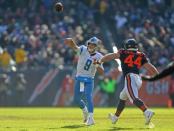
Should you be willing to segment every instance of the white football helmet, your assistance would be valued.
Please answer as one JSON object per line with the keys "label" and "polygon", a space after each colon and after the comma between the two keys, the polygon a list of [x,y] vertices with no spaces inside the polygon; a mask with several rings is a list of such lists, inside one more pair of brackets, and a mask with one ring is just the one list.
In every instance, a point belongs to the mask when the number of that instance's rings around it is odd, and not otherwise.
{"label": "white football helmet", "polygon": [[[94,37],[90,38],[87,42],[88,51],[91,53],[94,53],[97,49],[100,43],[100,41],[97,37]],[[89,45],[92,44],[96,46],[93,48],[89,48]]]}

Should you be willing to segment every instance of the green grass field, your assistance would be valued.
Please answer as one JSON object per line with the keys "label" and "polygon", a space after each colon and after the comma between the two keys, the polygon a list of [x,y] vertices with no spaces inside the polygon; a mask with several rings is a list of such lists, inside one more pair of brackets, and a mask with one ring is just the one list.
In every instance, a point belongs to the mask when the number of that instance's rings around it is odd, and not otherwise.
{"label": "green grass field", "polygon": [[113,112],[116,110],[113,108],[95,108],[95,116],[94,114],[95,122],[96,124],[87,128],[82,122],[82,117],[81,110],[77,108],[0,108],[0,131],[40,131],[49,130],[51,131],[60,130],[111,130],[124,131],[129,130],[133,131],[135,130],[139,131],[137,130],[168,131],[174,131],[174,109],[160,108],[153,108],[156,114],[154,116],[152,121],[155,125],[154,129],[149,129],[148,127],[144,125],[144,116],[143,116],[141,111],[136,108],[126,108],[123,113],[117,124],[114,125],[108,120],[107,115],[109,112]]}

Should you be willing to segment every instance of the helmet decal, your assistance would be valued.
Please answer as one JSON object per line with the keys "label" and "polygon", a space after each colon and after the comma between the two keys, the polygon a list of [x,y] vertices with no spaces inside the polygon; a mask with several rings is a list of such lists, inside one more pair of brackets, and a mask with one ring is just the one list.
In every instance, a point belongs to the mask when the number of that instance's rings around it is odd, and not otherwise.
{"label": "helmet decal", "polygon": [[98,45],[100,40],[96,37],[94,37],[90,38],[87,42],[87,44],[90,43]]}

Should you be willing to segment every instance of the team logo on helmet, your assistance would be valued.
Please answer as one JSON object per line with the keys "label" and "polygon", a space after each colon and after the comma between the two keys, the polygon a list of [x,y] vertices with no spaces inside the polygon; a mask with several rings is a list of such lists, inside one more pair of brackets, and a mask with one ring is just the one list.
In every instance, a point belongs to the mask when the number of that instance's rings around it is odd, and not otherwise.
{"label": "team logo on helmet", "polygon": [[90,44],[94,44],[98,46],[100,40],[96,37],[94,37],[90,38],[87,42],[87,44],[92,43]]}

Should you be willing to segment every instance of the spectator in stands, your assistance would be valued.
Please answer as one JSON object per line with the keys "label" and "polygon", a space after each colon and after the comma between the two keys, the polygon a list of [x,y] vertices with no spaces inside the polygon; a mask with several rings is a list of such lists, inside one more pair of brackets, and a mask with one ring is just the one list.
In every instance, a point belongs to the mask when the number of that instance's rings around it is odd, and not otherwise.
{"label": "spectator in stands", "polygon": [[12,58],[11,56],[5,48],[2,53],[1,55],[0,53],[0,64],[1,68],[5,69],[4,70],[8,69],[10,65],[10,60],[11,62]]}
{"label": "spectator in stands", "polygon": [[24,105],[24,100],[25,96],[24,95],[26,88],[26,84],[27,82],[23,73],[19,73],[19,75],[18,73],[14,80],[13,86],[15,89],[14,93],[15,92],[14,96],[15,106],[24,106],[25,104]]}
{"label": "spectator in stands", "polygon": [[99,88],[100,86],[101,90],[102,91],[105,93],[107,93],[108,97],[108,102],[107,100],[108,106],[111,106],[115,104],[115,98],[114,100],[115,96],[115,92],[117,87],[116,83],[117,84],[116,80],[114,79],[105,77],[104,80],[103,79],[100,83],[100,84]]}
{"label": "spectator in stands", "polygon": [[16,48],[15,53],[15,60],[18,67],[19,68],[23,67],[27,60],[27,53],[24,48],[24,44],[23,46],[22,44],[20,48]]}

